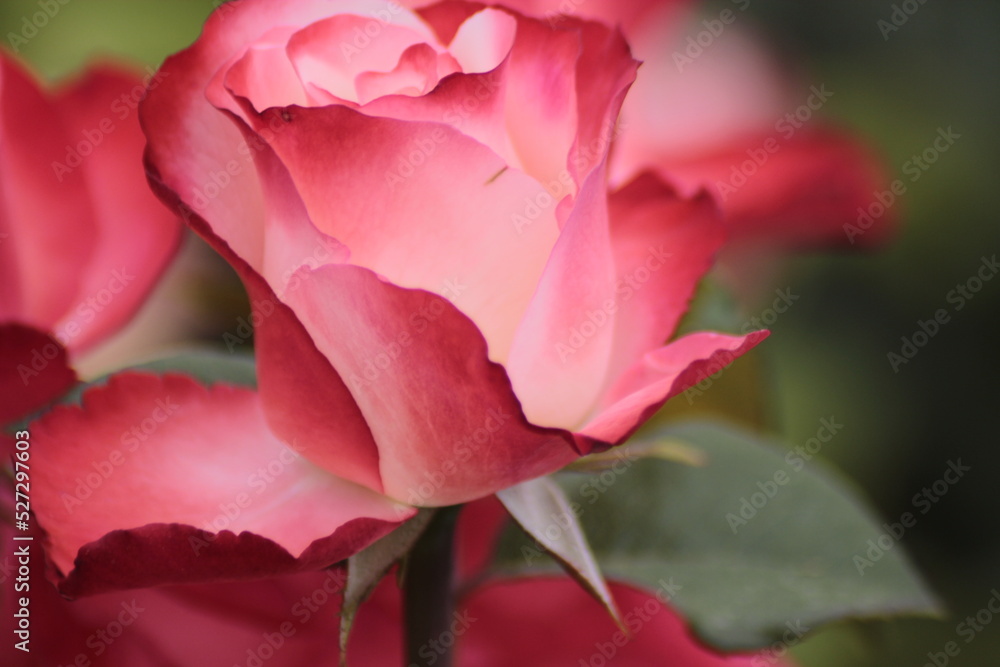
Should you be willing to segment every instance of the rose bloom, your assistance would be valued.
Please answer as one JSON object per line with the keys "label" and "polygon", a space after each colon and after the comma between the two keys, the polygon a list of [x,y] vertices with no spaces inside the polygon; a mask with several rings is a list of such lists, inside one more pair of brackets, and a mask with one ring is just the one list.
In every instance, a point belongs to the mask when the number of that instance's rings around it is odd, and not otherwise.
{"label": "rose bloom", "polygon": [[146,184],[142,164],[143,137],[138,122],[137,104],[144,93],[144,83],[135,73],[113,66],[93,67],[71,82],[47,93],[13,58],[0,53],[0,424],[12,421],[52,400],[76,379],[68,364],[110,337],[128,323],[158,279],[179,244],[182,227],[177,217],[159,203]]}
{"label": "rose bloom", "polygon": [[301,445],[304,457],[323,469],[411,505],[448,505],[476,498],[553,471],[581,455],[622,442],[666,401],[760,342],[764,332],[738,337],[703,331],[668,342],[724,236],[718,210],[706,194],[681,195],[647,173],[607,195],[607,156],[620,106],[638,66],[620,33],[602,24],[566,18],[557,28],[504,9],[453,1],[412,11],[380,2],[246,0],[219,7],[194,45],[163,63],[163,80],[141,106],[151,183],[238,270],[251,296],[261,400],[268,423],[279,438]]}

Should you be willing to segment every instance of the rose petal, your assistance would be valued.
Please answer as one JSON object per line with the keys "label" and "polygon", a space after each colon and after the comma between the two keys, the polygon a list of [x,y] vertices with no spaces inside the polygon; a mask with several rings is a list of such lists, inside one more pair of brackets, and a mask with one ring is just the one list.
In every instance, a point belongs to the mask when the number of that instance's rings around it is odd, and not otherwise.
{"label": "rose petal", "polygon": [[51,102],[45,98],[30,75],[6,55],[0,55],[0,171],[2,175],[2,195],[0,199],[0,321],[15,320],[48,331],[74,303],[75,291],[65,287],[77,285],[93,255],[97,238],[97,228],[87,189],[87,182],[78,161],[88,159],[75,148],[87,143],[86,138],[68,130]]}
{"label": "rose petal", "polygon": [[396,66],[402,54],[412,46],[435,41],[431,32],[418,18],[406,11],[401,11],[391,23],[368,16],[343,13],[309,24],[297,32],[288,40],[287,55],[307,92],[320,91],[328,92],[337,98],[354,102],[360,102],[355,84],[356,77],[366,72],[391,72]]}
{"label": "rose petal", "polygon": [[453,504],[478,498],[514,484],[558,469],[576,457],[568,432],[535,427],[524,418],[503,368],[487,360],[485,342],[473,323],[444,299],[420,290],[407,290],[382,281],[369,270],[353,266],[329,265],[312,272],[303,269],[305,284],[285,297],[323,355],[347,383],[378,445],[380,472],[386,494],[413,505],[432,506]]}
{"label": "rose petal", "polygon": [[647,354],[620,377],[610,391],[602,399],[602,405],[595,416],[578,432],[598,442],[590,443],[600,449],[602,443],[616,444],[625,440],[670,398],[717,372],[761,342],[768,335],[768,331],[758,331],[741,337],[705,332],[687,335]]}
{"label": "rose petal", "polygon": [[76,381],[75,373],[68,366],[67,352],[59,342],[44,333],[22,325],[9,323],[0,325],[0,425],[7,424],[27,415],[57,398],[71,387]]}
{"label": "rose petal", "polygon": [[97,242],[86,272],[76,278],[77,303],[55,326],[56,335],[74,352],[82,351],[122,327],[137,311],[179,247],[182,229],[180,222],[150,191],[142,168],[142,153],[145,143],[134,107],[129,107],[122,99],[134,100],[135,90],[143,91],[143,83],[134,74],[108,67],[91,69],[86,76],[58,94],[56,104],[68,132],[75,137],[91,137],[90,142],[96,145],[80,167],[85,177],[97,225]]}
{"label": "rose petal", "polygon": [[615,312],[605,314],[614,320],[613,358],[608,372],[609,384],[650,350],[655,349],[669,339],[687,308],[698,282],[711,266],[714,255],[725,241],[720,213],[714,200],[703,191],[690,198],[682,197],[651,174],[645,174],[611,195],[609,202],[611,226],[611,234],[617,278],[616,284],[621,287]]}
{"label": "rose petal", "polygon": [[[775,133],[754,134],[710,154],[692,156],[688,161],[671,165],[664,173],[684,187],[706,186],[716,193],[726,214],[727,227],[733,242],[763,242],[789,247],[808,247],[848,243],[854,240],[865,245],[874,245],[885,241],[895,226],[896,212],[890,209],[871,223],[863,217],[879,192],[888,189],[889,183],[869,150],[846,133],[829,127],[801,130],[788,140]],[[767,157],[744,182],[735,180],[732,170],[753,159],[750,152]],[[850,234],[850,225],[855,225],[856,234]]]}
{"label": "rose petal", "polygon": [[220,385],[207,390],[186,377],[122,374],[85,394],[83,408],[68,406],[54,410],[32,425],[33,471],[33,510],[50,537],[50,558],[64,576],[60,587],[68,594],[86,594],[116,588],[172,583],[247,578],[328,565],[348,556],[382,535],[414,512],[366,489],[326,473],[273,436],[267,428],[255,392]]}
{"label": "rose petal", "polygon": [[597,169],[589,176],[561,233],[534,296],[518,329],[507,366],[511,381],[530,422],[544,426],[575,429],[595,405],[603,386],[612,352],[614,327],[606,325],[609,318],[594,323],[591,312],[604,311],[616,298],[615,269],[607,218],[606,185],[603,169]]}

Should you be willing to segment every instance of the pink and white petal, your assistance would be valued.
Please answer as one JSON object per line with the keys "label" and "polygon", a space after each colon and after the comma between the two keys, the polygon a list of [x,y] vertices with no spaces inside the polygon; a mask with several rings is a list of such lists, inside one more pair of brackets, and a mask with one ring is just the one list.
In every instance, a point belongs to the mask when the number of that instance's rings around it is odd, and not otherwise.
{"label": "pink and white petal", "polygon": [[[307,93],[325,91],[339,98],[356,102],[360,101],[355,86],[356,77],[365,72],[390,72],[395,68],[401,55],[413,45],[435,41],[430,29],[413,14],[403,11],[398,14],[400,20],[384,21],[372,17],[351,13],[342,13],[307,25],[290,37],[287,46],[287,56]],[[376,48],[369,48],[374,43]]]}
{"label": "pink and white petal", "polygon": [[285,26],[271,31],[265,40],[258,41],[229,66],[219,70],[207,91],[210,100],[218,107],[238,111],[227,98],[231,94],[250,100],[256,110],[261,111],[268,108],[294,105],[307,106],[310,101],[297,73],[288,58],[286,48],[287,40],[296,32],[293,28]]}
{"label": "pink and white petal", "polygon": [[488,8],[476,13],[463,22],[448,46],[448,50],[456,59],[465,73],[480,73],[492,71],[504,61],[512,48],[517,30],[517,22],[510,14],[498,9]]}
{"label": "pink and white petal", "polygon": [[[351,263],[371,269],[399,286],[442,293],[474,321],[489,343],[490,358],[501,363],[506,359],[515,328],[531,298],[558,235],[554,209],[536,204],[554,200],[534,179],[507,167],[493,151],[447,126],[370,117],[343,107],[285,110],[286,126],[275,134],[271,145],[285,164],[311,218],[319,230],[350,248]],[[281,113],[274,111],[261,115],[255,122],[265,126]]]}
{"label": "pink and white petal", "polygon": [[[508,102],[507,79],[509,69],[505,61],[492,71],[481,74],[468,74],[444,77],[433,90],[421,96],[390,95],[374,99],[360,109],[365,115],[399,119],[404,118],[412,122],[446,123],[465,135],[492,149],[508,167],[520,170],[522,166],[508,136],[506,116]],[[419,149],[404,156],[396,169],[408,171],[409,167],[422,168],[425,161],[432,159],[433,154],[430,149],[437,149],[433,144],[423,144],[424,150]]]}
{"label": "pink and white petal", "polygon": [[[569,186],[568,160],[579,130],[578,105],[578,67],[582,46],[580,33],[570,30],[553,31],[545,24],[518,17],[516,37],[508,59],[506,123],[510,140],[524,171],[545,184],[562,184]],[[582,178],[573,183],[572,194],[582,186]]]}
{"label": "pink and white petal", "polygon": [[364,71],[355,78],[355,88],[358,102],[363,105],[379,97],[396,94],[413,97],[423,95],[435,86],[439,80],[438,72],[441,55],[426,43],[418,43],[409,47],[402,53],[396,66],[389,72]]}
{"label": "pink and white petal", "polygon": [[87,182],[78,160],[86,160],[87,138],[64,127],[55,106],[43,94],[29,73],[6,54],[0,54],[0,177],[0,291],[0,321],[15,320],[42,330],[51,330],[64,313],[75,304],[77,286],[93,256],[97,229],[87,190]]}
{"label": "pink and white petal", "polygon": [[507,367],[515,391],[529,420],[538,425],[575,430],[596,405],[601,395],[613,349],[615,327],[608,326],[618,292],[608,219],[604,169],[595,169],[587,178],[559,238],[533,298],[518,328]]}
{"label": "pink and white petal", "polygon": [[68,594],[87,594],[115,588],[201,581],[244,579],[330,565],[370,543],[412,514],[413,510],[316,467],[268,431],[256,392],[220,385],[207,389],[185,376],[126,373],[113,377],[106,386],[86,391],[82,407],[61,406],[32,424],[33,472],[33,511],[48,536],[49,556],[61,575],[61,589]]}
{"label": "pink and white petal", "polygon": [[[830,127],[801,130],[788,140],[766,132],[747,136],[719,150],[664,167],[662,171],[686,187],[708,187],[716,194],[725,212],[728,232],[733,243],[755,242],[797,248],[856,242],[868,246],[884,242],[895,228],[895,214],[882,215],[868,230],[858,227],[859,216],[874,202],[874,193],[888,189],[888,180],[877,160],[866,147],[847,133]],[[741,187],[734,187],[732,171],[751,159],[749,152],[764,153],[768,159],[756,167]],[[849,232],[851,224],[859,231],[853,238]],[[773,152],[764,147],[777,146]]]}
{"label": "pink and white petal", "polygon": [[657,411],[667,400],[722,369],[757,345],[768,335],[768,331],[757,331],[744,336],[733,336],[709,332],[693,333],[678,339],[648,354],[622,375],[604,398],[600,407],[595,414],[578,432],[585,441],[580,448],[602,449],[608,444],[614,445],[623,442]]}
{"label": "pink and white petal", "polygon": [[[181,221],[153,195],[146,181],[142,160],[145,141],[134,109],[128,109],[119,100],[143,89],[139,76],[111,67],[92,69],[80,80],[58,94],[56,104],[65,126],[73,137],[99,132],[101,139],[79,167],[86,180],[96,224],[96,247],[85,272],[78,277],[78,301],[54,328],[74,354],[102,340],[125,325],[140,307],[178,249],[182,230]],[[117,101],[129,115],[112,114]],[[97,299],[99,310],[88,302]]]}
{"label": "pink and white petal", "polygon": [[15,323],[0,324],[0,426],[16,421],[54,400],[67,391],[76,381],[76,375],[68,364],[68,356],[64,347],[49,335],[33,328]]}
{"label": "pink and white petal", "polygon": [[566,24],[577,26],[583,48],[577,64],[577,90],[578,122],[577,133],[570,160],[570,169],[578,182],[582,182],[589,170],[597,168],[601,164],[619,133],[618,120],[626,94],[636,79],[639,62],[633,58],[628,44],[619,30],[609,30],[601,24],[565,19]]}
{"label": "pink and white petal", "polygon": [[569,432],[540,428],[526,421],[503,368],[487,359],[486,343],[476,326],[449,302],[425,291],[404,289],[384,281],[366,268],[331,264],[314,271],[300,270],[304,283],[299,289],[287,292],[285,298],[332,367],[345,379],[378,445],[381,477],[387,495],[412,505],[435,506],[465,502],[558,469],[577,457]]}
{"label": "pink and white petal", "polygon": [[700,279],[710,269],[715,254],[725,240],[721,215],[714,200],[703,191],[691,197],[683,197],[652,174],[646,173],[610,196],[609,205],[612,243],[617,277],[616,284],[623,286],[623,291],[617,295],[615,312],[607,314],[614,319],[615,330],[612,361],[609,367],[608,384],[612,384],[622,372],[641,359],[642,355],[663,345],[671,336],[684,313]]}

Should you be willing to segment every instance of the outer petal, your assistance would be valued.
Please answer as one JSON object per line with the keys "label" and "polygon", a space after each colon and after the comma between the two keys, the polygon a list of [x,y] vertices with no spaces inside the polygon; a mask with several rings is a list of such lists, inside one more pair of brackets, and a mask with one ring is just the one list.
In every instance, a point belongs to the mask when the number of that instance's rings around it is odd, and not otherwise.
{"label": "outer petal", "polygon": [[[100,594],[80,600],[66,601],[45,579],[45,563],[38,535],[33,542],[20,542],[30,548],[30,652],[15,650],[18,602],[25,592],[18,591],[17,558],[11,549],[0,557],[0,632],[13,639],[0,650],[5,667],[30,667],[86,664],[95,667],[161,667],[165,665],[222,665],[245,664],[251,656],[270,655],[268,667],[336,666],[336,641],[331,648],[330,636],[336,637],[339,620],[336,612],[345,575],[342,569],[294,574],[257,581],[152,588]],[[0,509],[5,517],[14,515],[14,497],[7,478],[0,480]],[[10,546],[15,527],[0,521],[0,541]]]}
{"label": "outer petal", "polygon": [[754,347],[769,334],[765,331],[758,331],[742,337],[703,332],[688,335],[672,342],[657,350],[649,353],[622,375],[602,400],[602,405],[591,420],[579,432],[591,440],[591,446],[601,447],[603,443],[617,444],[625,440],[670,398],[721,369]]}
{"label": "outer petal", "polygon": [[592,322],[588,313],[602,309],[616,297],[615,270],[607,218],[606,186],[603,169],[596,169],[587,179],[556,245],[537,290],[518,330],[507,366],[514,387],[531,422],[547,426],[573,429],[579,425],[598,400],[612,352],[614,328]]}
{"label": "outer petal", "polygon": [[[654,665],[669,665],[673,667],[753,667],[761,660],[752,656],[723,656],[701,646],[691,637],[681,617],[658,597],[622,584],[612,584],[612,591],[634,636],[629,637],[613,623],[601,607],[593,602],[575,582],[567,578],[540,578],[503,580],[477,589],[464,601],[464,618],[475,618],[458,644],[457,665],[483,667],[519,667],[529,655],[532,664],[545,665],[604,664],[617,667],[644,667]],[[566,610],[573,610],[571,632],[565,632]],[[778,662],[778,667],[788,666],[788,662]]]}
{"label": "outer petal", "polygon": [[75,373],[69,368],[66,350],[55,340],[46,334],[29,327],[11,323],[0,325],[0,426],[25,416],[55,399],[70,388],[76,381]]}
{"label": "outer petal", "polygon": [[[774,245],[797,247],[848,243],[855,238],[866,246],[884,241],[893,229],[896,215],[892,210],[875,219],[874,225],[860,218],[875,200],[875,194],[888,188],[888,182],[877,161],[867,148],[844,132],[824,127],[813,130],[802,130],[787,141],[772,133],[753,134],[718,150],[663,167],[661,173],[688,188],[703,186],[711,189],[718,197],[726,214],[727,227],[733,242],[763,242]],[[744,169],[743,164],[752,160],[748,151],[760,155],[765,145],[777,145],[777,151],[767,154],[767,161],[757,167],[740,187],[734,187],[734,170]],[[855,225],[858,233],[852,236],[848,231],[849,225]]]}
{"label": "outer petal", "polygon": [[83,170],[70,167],[66,163],[79,164],[68,155],[68,146],[84,140],[65,131],[60,118],[50,101],[45,99],[32,78],[8,57],[0,54],[0,213],[0,321],[16,320],[43,330],[50,330],[59,318],[74,302],[75,292],[65,287],[77,285],[93,255],[97,231]]}
{"label": "outer petal", "polygon": [[714,255],[725,241],[720,211],[712,198],[703,191],[689,198],[682,197],[651,174],[645,174],[612,195],[609,200],[611,235],[617,277],[616,310],[604,314],[615,322],[614,353],[607,377],[608,386],[646,353],[657,348],[671,337],[693,294],[698,282],[711,266]]}
{"label": "outer petal", "polygon": [[412,514],[412,510],[318,469],[267,430],[255,392],[221,386],[208,390],[185,377],[124,374],[85,394],[83,408],[65,406],[52,411],[32,426],[34,512],[49,536],[51,560],[62,575],[61,588],[68,595],[166,583],[242,579],[326,566],[353,554]]}
{"label": "outer petal", "polygon": [[559,469],[577,456],[567,432],[535,427],[525,419],[502,367],[487,360],[485,342],[473,323],[444,299],[420,290],[406,290],[385,282],[364,268],[333,264],[305,274],[308,282],[285,297],[322,353],[348,385],[378,445],[381,477],[386,494],[414,505],[431,506],[453,504],[478,498],[525,480]]}
{"label": "outer petal", "polygon": [[136,93],[144,86],[137,76],[111,68],[97,68],[56,97],[56,104],[72,142],[97,144],[81,165],[93,207],[97,244],[86,271],[72,283],[78,288],[77,304],[55,326],[57,337],[75,352],[86,348],[123,326],[141,305],[179,245],[182,227],[178,218],[159,202],[148,187],[142,165],[142,153],[145,141],[139,126],[137,112],[122,99],[134,104]]}

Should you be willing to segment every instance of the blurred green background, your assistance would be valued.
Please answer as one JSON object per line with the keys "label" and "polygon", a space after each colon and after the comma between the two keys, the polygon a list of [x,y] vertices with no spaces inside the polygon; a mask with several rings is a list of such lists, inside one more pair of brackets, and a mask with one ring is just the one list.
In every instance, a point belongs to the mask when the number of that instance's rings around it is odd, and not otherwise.
{"label": "blurred green background", "polygon": [[[805,667],[923,666],[951,640],[962,650],[947,663],[964,667],[995,667],[1000,655],[1000,619],[982,628],[968,644],[955,626],[984,607],[1000,581],[1000,483],[997,479],[1000,347],[997,343],[1000,279],[990,281],[958,312],[947,293],[976,274],[983,260],[1000,252],[1000,186],[1000,128],[995,121],[1000,101],[1000,3],[983,0],[845,1],[834,3],[751,0],[746,19],[804,63],[814,81],[837,91],[823,112],[866,135],[897,173],[911,156],[930,146],[939,128],[952,127],[961,137],[900,199],[904,228],[894,244],[880,252],[815,254],[792,259],[778,287],[789,287],[802,298],[772,325],[773,336],[755,356],[767,379],[764,398],[769,423],[790,446],[814,436],[819,417],[834,415],[846,427],[821,454],[855,481],[887,521],[913,509],[913,496],[939,478],[950,462],[959,459],[972,468],[901,540],[951,613],[945,620],[909,619],[842,624],[814,635],[795,653]],[[215,3],[211,0],[70,0],[33,35],[24,19],[40,11],[37,0],[5,0],[0,6],[0,34],[11,51],[11,32],[27,38],[16,42],[19,56],[45,77],[58,79],[96,58],[115,57],[155,66],[168,54],[192,42]],[[203,309],[222,323],[213,340],[240,314],[239,286],[225,268],[215,268],[216,282],[200,285],[213,301]],[[914,358],[894,372],[886,357],[940,308],[948,309],[952,317]],[[917,10],[885,40],[878,21],[890,19],[895,5]],[[732,4],[724,1],[708,4],[707,15]],[[719,391],[738,374],[719,379]]]}

